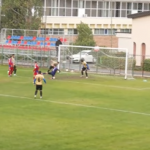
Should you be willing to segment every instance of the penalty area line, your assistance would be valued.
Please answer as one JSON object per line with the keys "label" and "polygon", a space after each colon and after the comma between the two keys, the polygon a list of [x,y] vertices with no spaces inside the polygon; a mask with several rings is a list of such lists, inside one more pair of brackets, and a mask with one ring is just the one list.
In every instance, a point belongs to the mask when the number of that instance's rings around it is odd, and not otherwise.
{"label": "penalty area line", "polygon": [[98,109],[111,111],[118,112],[133,114],[148,116],[150,116],[150,114],[148,113],[146,113],[131,111],[119,109],[116,109],[104,107],[93,106],[89,105],[80,104],[70,103],[58,101],[59,102],[55,101],[40,99],[35,98],[37,99],[27,97],[23,97],[19,96],[11,95],[0,94],[1,97],[5,97],[16,98],[25,99],[39,101],[43,102],[47,102],[57,104],[67,105],[76,106],[88,108],[91,108]]}

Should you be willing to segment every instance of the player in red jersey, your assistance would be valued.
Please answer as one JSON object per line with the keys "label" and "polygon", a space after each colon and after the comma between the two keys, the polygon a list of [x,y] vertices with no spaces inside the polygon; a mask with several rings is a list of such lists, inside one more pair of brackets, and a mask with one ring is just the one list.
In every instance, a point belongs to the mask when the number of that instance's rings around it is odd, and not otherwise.
{"label": "player in red jersey", "polygon": [[33,77],[34,80],[36,78],[34,77],[38,74],[39,68],[39,67],[36,61],[35,62],[33,72],[34,72]]}
{"label": "player in red jersey", "polygon": [[9,69],[8,73],[9,77],[12,75],[13,71],[13,65],[12,56],[10,56],[10,58],[8,60]]}

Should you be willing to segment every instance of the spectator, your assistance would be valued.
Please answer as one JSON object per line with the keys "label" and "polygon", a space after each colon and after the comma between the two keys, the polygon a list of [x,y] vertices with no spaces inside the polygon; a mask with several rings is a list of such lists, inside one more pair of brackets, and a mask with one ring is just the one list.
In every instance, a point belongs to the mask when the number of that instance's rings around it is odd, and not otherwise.
{"label": "spectator", "polygon": [[56,48],[56,58],[58,56],[59,46],[60,45],[63,43],[61,41],[59,36],[58,39],[55,44]]}

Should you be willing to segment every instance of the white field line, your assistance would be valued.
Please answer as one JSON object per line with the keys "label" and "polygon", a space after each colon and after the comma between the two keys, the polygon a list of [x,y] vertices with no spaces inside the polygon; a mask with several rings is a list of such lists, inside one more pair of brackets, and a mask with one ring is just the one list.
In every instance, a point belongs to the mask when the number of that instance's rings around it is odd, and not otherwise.
{"label": "white field line", "polygon": [[141,90],[150,90],[150,88],[141,88]]}
{"label": "white field line", "polygon": [[45,102],[53,103],[58,104],[66,105],[77,106],[81,107],[90,108],[105,110],[119,112],[133,114],[148,116],[150,116],[150,115],[149,113],[145,113],[132,111],[117,109],[103,107],[93,106],[80,104],[70,103],[62,102],[58,101],[60,102],[54,101],[41,99],[37,99],[36,97],[36,99],[27,97],[23,97],[19,96],[11,95],[0,94],[1,97],[5,97],[16,98],[25,99],[38,101]]}

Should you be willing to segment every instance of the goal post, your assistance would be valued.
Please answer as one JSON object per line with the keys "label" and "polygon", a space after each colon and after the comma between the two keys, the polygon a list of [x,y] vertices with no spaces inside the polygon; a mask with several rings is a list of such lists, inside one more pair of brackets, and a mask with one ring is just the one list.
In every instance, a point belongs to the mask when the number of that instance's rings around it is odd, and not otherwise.
{"label": "goal post", "polygon": [[84,58],[85,61],[91,65],[89,66],[91,66],[89,71],[95,73],[93,72],[100,74],[104,74],[119,75],[124,76],[124,80],[125,79],[133,78],[132,72],[133,68],[134,59],[133,57],[129,55],[129,52],[127,48],[118,48],[102,47],[94,46],[96,47],[86,46],[64,45],[61,45],[59,46],[58,57],[58,62],[60,62],[58,66],[60,70],[61,69],[66,69],[71,70],[80,71],[81,67],[80,59],[83,58]]}

